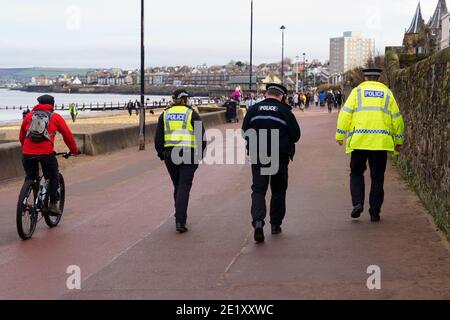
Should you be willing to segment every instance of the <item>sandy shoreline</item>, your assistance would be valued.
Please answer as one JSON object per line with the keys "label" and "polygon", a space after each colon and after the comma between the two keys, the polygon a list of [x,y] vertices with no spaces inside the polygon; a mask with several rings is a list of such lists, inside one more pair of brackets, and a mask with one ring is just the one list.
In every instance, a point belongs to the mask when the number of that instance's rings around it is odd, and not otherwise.
{"label": "sandy shoreline", "polygon": [[[64,117],[70,129],[74,133],[89,133],[100,130],[135,126],[139,124],[139,117],[134,111],[130,117],[127,111],[106,112],[108,111],[91,114],[80,114],[75,123],[72,122],[71,118],[66,116]],[[0,139],[11,141],[18,141],[21,124],[20,122],[18,123],[0,124]],[[66,151],[67,148],[64,143],[62,137],[58,134],[55,141],[55,147],[57,152],[61,152]],[[156,109],[154,115],[151,115],[149,111],[146,112],[146,122],[156,122],[164,109]]]}

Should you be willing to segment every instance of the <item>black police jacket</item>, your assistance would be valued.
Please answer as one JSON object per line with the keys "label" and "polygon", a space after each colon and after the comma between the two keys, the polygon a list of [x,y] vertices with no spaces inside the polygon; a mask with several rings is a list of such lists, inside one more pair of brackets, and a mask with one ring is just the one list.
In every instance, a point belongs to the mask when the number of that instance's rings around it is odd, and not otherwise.
{"label": "black police jacket", "polygon": [[[257,134],[258,142],[258,147],[260,140],[260,129],[267,129],[267,144],[270,148],[266,154],[271,155],[273,151],[273,145],[270,138],[272,130],[279,130],[279,154],[282,156],[291,156],[295,150],[295,144],[301,139],[301,132],[300,127],[296,119],[289,106],[275,99],[267,99],[251,107],[244,120],[243,126],[242,128],[245,134],[250,129],[255,129]],[[247,138],[247,149],[249,149],[249,142]],[[250,154],[251,157],[255,156]]]}

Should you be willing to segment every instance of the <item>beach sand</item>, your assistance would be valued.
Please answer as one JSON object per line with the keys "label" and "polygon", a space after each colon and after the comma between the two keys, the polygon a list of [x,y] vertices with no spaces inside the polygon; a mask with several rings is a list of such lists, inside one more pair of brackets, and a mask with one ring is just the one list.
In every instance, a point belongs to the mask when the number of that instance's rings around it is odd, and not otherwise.
{"label": "beach sand", "polygon": [[[135,112],[130,116],[127,111],[119,111],[115,112],[103,112],[84,114],[81,111],[75,123],[73,123],[71,117],[64,117],[72,133],[88,133],[100,130],[135,126],[139,124],[139,116],[137,116]],[[18,141],[21,123],[14,123],[12,124],[5,124],[0,126],[0,140]],[[63,152],[68,151],[60,134],[58,134],[55,140],[55,148],[56,152]],[[151,115],[149,111],[146,112],[146,122],[156,122],[164,109],[154,109],[154,115]]]}
{"label": "beach sand", "polygon": [[[104,129],[109,129],[123,127],[135,126],[139,124],[139,117],[134,113],[130,117],[127,111],[121,112],[104,112],[88,116],[80,114],[75,123],[73,123],[70,117],[64,117],[70,129],[74,133],[88,133]],[[0,138],[3,140],[18,141],[19,133],[21,124],[5,124],[0,127]],[[65,152],[67,149],[60,134],[58,134],[55,141],[55,148],[57,152]],[[146,122],[156,122],[159,116],[164,111],[161,109],[155,110],[155,115],[150,115],[149,111],[146,114]]]}

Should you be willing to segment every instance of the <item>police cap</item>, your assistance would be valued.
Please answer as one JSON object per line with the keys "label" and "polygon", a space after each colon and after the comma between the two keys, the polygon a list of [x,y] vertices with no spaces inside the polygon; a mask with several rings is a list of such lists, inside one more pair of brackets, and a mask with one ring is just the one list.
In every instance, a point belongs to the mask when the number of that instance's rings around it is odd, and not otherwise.
{"label": "police cap", "polygon": [[177,100],[179,99],[191,97],[191,95],[184,89],[179,89],[173,92],[173,98]]}
{"label": "police cap", "polygon": [[283,95],[287,95],[288,93],[288,92],[287,88],[280,84],[272,83],[266,85],[266,90],[275,90],[279,92]]}
{"label": "police cap", "polygon": [[382,69],[376,68],[367,68],[369,69],[364,69],[363,72],[364,76],[376,76],[380,77],[383,71]]}

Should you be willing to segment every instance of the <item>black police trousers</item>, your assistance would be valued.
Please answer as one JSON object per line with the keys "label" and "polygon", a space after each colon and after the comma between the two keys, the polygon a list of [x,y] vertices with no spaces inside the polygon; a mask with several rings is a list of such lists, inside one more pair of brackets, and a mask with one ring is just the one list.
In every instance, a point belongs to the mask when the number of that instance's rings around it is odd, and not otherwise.
{"label": "black police trousers", "polygon": [[187,212],[189,201],[190,193],[195,173],[198,168],[198,164],[183,164],[177,165],[173,163],[170,157],[165,157],[165,163],[167,168],[174,186],[175,215],[176,221],[178,223],[186,224],[187,220]]}
{"label": "black police trousers", "polygon": [[269,185],[270,184],[272,195],[270,207],[270,222],[272,225],[281,226],[285,217],[286,211],[286,194],[288,187],[288,171],[289,159],[283,159],[286,157],[280,157],[280,166],[277,174],[272,176],[262,175],[261,170],[262,166],[257,164],[252,165],[252,174],[253,178],[252,193],[252,204],[251,211],[254,227],[256,222],[261,221],[264,225],[267,213],[266,204],[266,199],[265,199]]}
{"label": "black police trousers", "polygon": [[384,200],[384,180],[387,163],[387,151],[354,150],[352,154],[351,159],[351,170],[350,181],[353,206],[362,205],[364,206],[365,200],[365,186],[364,173],[367,169],[367,162],[369,163],[371,180],[370,205],[370,214],[373,216],[379,216]]}
{"label": "black police trousers", "polygon": [[54,203],[59,201],[58,195],[59,179],[59,175],[58,162],[54,153],[49,155],[41,155],[37,156],[33,155],[23,155],[22,160],[23,165],[26,175],[26,180],[35,180],[38,178],[39,170],[39,163],[41,163],[42,169],[45,179],[49,180],[49,191],[50,202]]}

